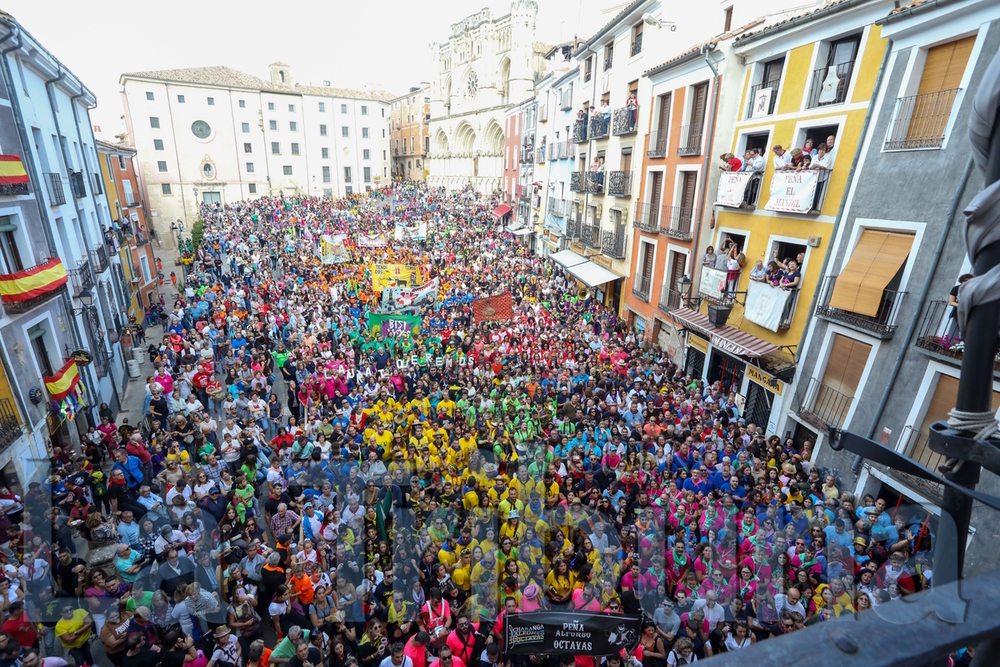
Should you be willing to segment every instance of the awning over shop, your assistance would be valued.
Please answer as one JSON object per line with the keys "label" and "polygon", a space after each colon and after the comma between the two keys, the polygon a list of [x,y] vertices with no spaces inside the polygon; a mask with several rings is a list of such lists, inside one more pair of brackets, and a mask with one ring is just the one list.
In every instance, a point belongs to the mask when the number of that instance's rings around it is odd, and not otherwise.
{"label": "awning over shop", "polygon": [[756,358],[775,350],[778,346],[731,326],[717,327],[713,326],[706,315],[688,308],[681,308],[669,313],[672,318],[686,328],[693,330],[709,339],[711,344],[728,353],[749,358]]}
{"label": "awning over shop", "polygon": [[552,259],[565,268],[569,268],[587,262],[586,258],[581,256],[570,249],[565,249],[551,256]]}
{"label": "awning over shop", "polygon": [[532,229],[528,227],[524,227],[513,232],[514,236],[523,236],[531,233]]}
{"label": "awning over shop", "polygon": [[588,261],[568,268],[569,272],[578,279],[589,287],[594,288],[616,280],[625,278],[591,261]]}
{"label": "awning over shop", "polygon": [[521,221],[516,221],[516,222],[506,227],[505,230],[510,233],[513,233],[522,228],[522,224]]}
{"label": "awning over shop", "polygon": [[509,205],[503,204],[494,209],[493,214],[495,217],[500,218],[510,213],[512,209]]}

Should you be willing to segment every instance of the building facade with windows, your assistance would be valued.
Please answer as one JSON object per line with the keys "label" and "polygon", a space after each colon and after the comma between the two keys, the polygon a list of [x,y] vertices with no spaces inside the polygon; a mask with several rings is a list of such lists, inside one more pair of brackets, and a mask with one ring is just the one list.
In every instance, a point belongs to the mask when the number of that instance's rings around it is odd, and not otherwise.
{"label": "building facade with windows", "polygon": [[432,59],[438,69],[431,85],[430,149],[428,182],[431,186],[458,189],[469,185],[486,194],[503,188],[505,144],[504,122],[511,104],[517,104],[531,97],[535,83],[542,78],[548,48],[534,41],[537,6],[534,0],[514,0],[508,14],[495,18],[487,7],[451,26],[451,34],[446,42],[431,44]]}
{"label": "building facade with windows", "polygon": [[408,93],[390,101],[390,138],[392,161],[392,173],[394,178],[415,181],[425,181],[427,174],[427,166],[426,161],[429,149],[430,103],[430,84],[425,83],[418,87],[412,87]]}
{"label": "building facade with windows", "polygon": [[545,202],[541,234],[542,242],[536,247],[542,256],[555,255],[567,246],[567,225],[571,200],[570,191],[575,145],[571,140],[571,130],[574,119],[573,104],[573,89],[579,82],[579,67],[575,66],[568,71],[551,79],[549,84],[538,95],[547,111],[547,121],[540,123],[539,133],[545,145],[546,174],[543,179]]}
{"label": "building facade with windows", "polygon": [[[849,452],[834,452],[826,443],[830,426],[878,440],[935,471],[946,458],[928,447],[929,427],[955,407],[961,361],[961,338],[949,303],[949,290],[972,268],[966,254],[962,210],[983,187],[983,174],[971,165],[968,129],[972,103],[982,76],[1000,48],[1000,6],[981,0],[963,0],[955,3],[906,6],[878,19],[875,24],[892,43],[840,224],[830,241],[831,250],[800,359],[795,391],[783,410],[779,432],[818,443],[813,464],[838,471],[847,489],[925,507],[939,516],[941,487],[867,461],[858,467]],[[996,561],[996,513],[975,506],[972,523],[976,537],[969,542],[967,565],[974,571]],[[984,469],[978,489],[989,494],[1000,494],[1000,479]],[[1000,371],[992,395],[992,409],[1000,409]]]}
{"label": "building facade with windows", "polygon": [[[0,14],[0,66],[5,104],[0,107],[0,136],[5,158],[5,183],[0,190],[0,274],[3,283],[0,346],[3,370],[0,385],[0,474],[15,473],[22,484],[46,477],[52,447],[76,444],[90,424],[96,424],[97,408],[104,402],[117,411],[120,393],[127,381],[123,358],[115,334],[121,321],[120,298],[102,232],[111,222],[98,165],[99,161],[88,112],[97,102],[90,90],[8,14]],[[54,401],[49,389],[75,374],[80,378],[66,397]]]}
{"label": "building facade with windows", "polygon": [[[746,63],[732,136],[716,141],[710,168],[719,172],[724,153],[752,160],[757,153],[765,159],[763,171],[721,172],[714,195],[714,224],[706,232],[706,242],[716,250],[713,259],[697,261],[694,298],[689,306],[671,311],[672,320],[687,330],[686,366],[689,372],[699,370],[705,380],[746,398],[744,419],[771,434],[779,431],[778,419],[785,399],[795,390],[796,364],[810,314],[810,304],[822,288],[822,269],[839,211],[886,50],[886,42],[876,21],[890,12],[894,4],[885,0],[834,3],[739,36],[733,43],[734,56]],[[792,155],[811,149],[819,151],[811,158],[825,169],[784,169]],[[758,263],[765,269],[772,261],[781,263],[789,277],[786,284],[774,286],[765,280]],[[826,156],[818,149],[833,144]],[[798,157],[794,164],[807,165]]]}
{"label": "building facade with windows", "polygon": [[384,93],[355,91],[328,86],[293,84],[292,68],[282,62],[271,63],[268,81],[224,66],[126,73],[121,78],[125,98],[127,137],[138,152],[141,174],[152,216],[164,225],[178,218],[196,219],[201,203],[228,203],[264,195],[301,195],[333,197],[367,190],[390,180],[389,129],[391,95]]}

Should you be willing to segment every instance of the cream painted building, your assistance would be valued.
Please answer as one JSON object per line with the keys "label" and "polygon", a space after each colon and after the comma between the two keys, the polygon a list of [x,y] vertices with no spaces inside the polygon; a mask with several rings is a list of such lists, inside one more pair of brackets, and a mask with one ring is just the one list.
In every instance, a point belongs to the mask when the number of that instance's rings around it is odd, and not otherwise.
{"label": "cream painted building", "polygon": [[544,72],[547,47],[534,41],[538,5],[532,0],[514,0],[509,14],[496,18],[485,8],[451,26],[451,34],[446,42],[432,44],[432,58],[437,69],[431,87],[430,154],[428,159],[429,185],[460,188],[470,184],[482,192],[492,192],[501,186],[505,135],[503,129],[508,108],[533,96],[534,86]]}
{"label": "cream painted building", "polygon": [[230,202],[266,195],[302,195],[333,197],[366,190],[390,181],[391,158],[389,151],[390,94],[376,91],[361,92],[333,87],[294,84],[290,66],[278,62],[271,64],[269,81],[223,66],[129,73],[121,75],[129,139],[137,149],[141,174],[154,223],[163,228],[178,217],[194,221],[201,202]]}

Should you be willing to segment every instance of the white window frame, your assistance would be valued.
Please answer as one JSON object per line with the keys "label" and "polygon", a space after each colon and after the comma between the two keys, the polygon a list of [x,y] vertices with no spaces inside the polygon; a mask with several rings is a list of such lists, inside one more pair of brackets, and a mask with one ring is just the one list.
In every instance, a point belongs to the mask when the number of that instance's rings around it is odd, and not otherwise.
{"label": "white window frame", "polygon": [[908,284],[927,224],[922,222],[902,221],[896,221],[866,218],[857,218],[851,229],[851,234],[848,240],[843,258],[837,266],[837,275],[839,276],[856,248],[861,233],[866,230],[877,230],[891,232],[912,232],[914,236],[914,241],[904,266],[898,292],[905,292]]}
{"label": "white window frame", "polygon": [[683,275],[687,275],[690,277],[692,268],[691,249],[668,242],[666,249],[666,254],[661,277],[660,299],[658,303],[662,303],[662,294],[664,287],[670,288],[667,283],[671,259],[671,252],[685,255],[685,262]]}
{"label": "white window frame", "polygon": [[652,291],[655,280],[656,260],[658,252],[658,239],[645,237],[640,236],[638,240],[639,244],[635,268],[633,275],[633,288],[637,285],[637,281],[641,276],[642,272],[642,268],[639,264],[639,260],[643,257],[643,253],[642,244],[652,244],[654,250],[652,259],[653,269],[651,273],[650,298],[650,303],[652,303]]}
{"label": "white window frame", "polygon": [[[756,122],[764,118],[770,118],[779,115],[778,109],[786,78],[791,50],[783,52],[770,54],[767,58],[754,62],[752,67],[748,72],[748,78],[746,89],[746,96],[739,114],[739,119],[743,121]],[[777,91],[775,93],[775,112],[753,119],[747,112],[750,106],[750,89],[754,86],[763,83],[763,76],[766,63],[783,58],[782,70]],[[812,55],[815,59],[816,54]],[[806,95],[809,89],[807,87]]]}
{"label": "white window frame", "polygon": [[829,35],[822,39],[814,42],[806,81],[800,106],[799,112],[821,112],[826,109],[837,108],[843,108],[852,104],[853,95],[860,70],[861,63],[864,57],[872,25],[866,25],[862,30],[849,84],[844,101],[838,104],[825,105],[812,108],[808,106],[818,60],[820,49],[824,44],[828,45],[834,41],[857,33],[857,27],[853,27],[833,35]]}
{"label": "white window frame", "polygon": [[[696,164],[684,163],[676,166],[675,171],[673,194],[673,199],[671,206],[678,207],[682,197],[682,175],[686,172],[692,172],[696,174],[696,187],[694,200],[697,202],[700,196],[703,187],[701,182],[702,164]],[[692,235],[697,225],[692,214]],[[697,209],[697,205],[693,208]]]}
{"label": "white window frame", "polygon": [[744,255],[750,246],[751,230],[732,227],[717,226],[716,233],[712,245],[717,253],[720,249],[722,237],[727,233],[739,235],[745,237],[745,244],[743,249]]}
{"label": "white window frame", "polygon": [[[878,357],[879,349],[883,341],[877,337],[868,336],[857,331],[831,322],[827,327],[817,359],[820,361],[813,368],[812,373],[808,379],[820,382],[825,374],[835,334],[841,335],[859,342],[871,345],[871,349],[856,390],[856,394],[846,415],[841,429],[845,431],[850,430],[850,425],[865,388],[875,362]],[[818,433],[819,437],[825,437],[825,433]],[[815,429],[815,425],[809,428]]]}

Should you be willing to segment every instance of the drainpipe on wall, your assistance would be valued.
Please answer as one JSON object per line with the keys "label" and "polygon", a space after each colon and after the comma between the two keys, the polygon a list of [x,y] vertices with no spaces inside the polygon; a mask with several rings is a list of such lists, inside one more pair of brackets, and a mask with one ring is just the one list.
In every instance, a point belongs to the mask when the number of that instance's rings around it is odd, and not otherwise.
{"label": "drainpipe on wall", "polygon": [[[699,250],[700,235],[703,224],[701,220],[704,213],[707,194],[708,177],[719,101],[718,97],[720,85],[720,75],[710,56],[717,46],[708,44],[703,47],[702,51],[706,63],[713,73],[713,95],[711,113],[709,121],[709,137],[707,138],[705,156],[702,173],[703,185],[699,202],[699,209],[697,214],[694,218],[698,223],[693,246],[693,256],[689,270],[689,274],[693,274]],[[689,275],[693,282],[695,277]]]}

